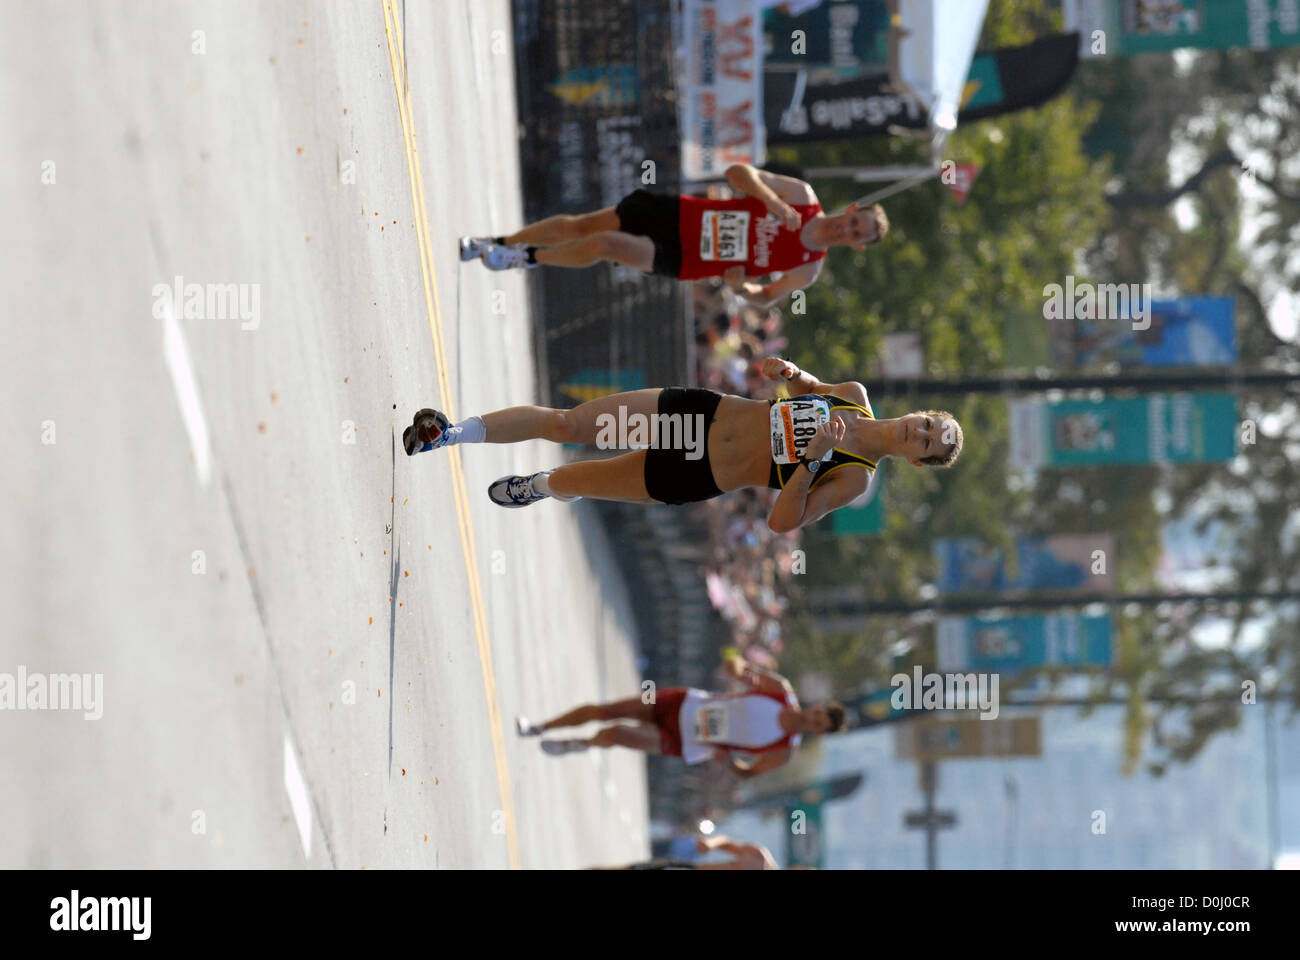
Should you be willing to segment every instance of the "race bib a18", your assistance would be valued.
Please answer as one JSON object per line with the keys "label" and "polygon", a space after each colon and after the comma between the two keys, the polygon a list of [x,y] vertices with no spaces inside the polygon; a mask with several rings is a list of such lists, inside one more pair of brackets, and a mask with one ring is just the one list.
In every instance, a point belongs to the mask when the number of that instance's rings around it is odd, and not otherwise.
{"label": "race bib a18", "polygon": [[727,742],[728,736],[728,713],[724,704],[707,704],[697,708],[694,731],[696,740],[706,742]]}
{"label": "race bib a18", "polygon": [[703,211],[700,235],[700,259],[704,261],[736,261],[743,262],[748,259],[748,238],[751,212],[741,210]]}
{"label": "race bib a18", "polygon": [[[830,419],[830,406],[825,400],[815,397],[798,397],[779,401],[772,405],[770,413],[772,452],[773,460],[779,464],[794,464],[803,456],[804,449],[823,424]],[[828,459],[834,454],[831,448],[821,459]]]}

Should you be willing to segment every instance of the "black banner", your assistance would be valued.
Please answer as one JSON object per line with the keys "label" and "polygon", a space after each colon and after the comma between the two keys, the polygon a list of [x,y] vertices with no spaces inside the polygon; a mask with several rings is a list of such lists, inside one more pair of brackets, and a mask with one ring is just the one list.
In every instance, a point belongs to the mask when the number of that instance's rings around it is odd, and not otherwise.
{"label": "black banner", "polygon": [[958,123],[964,123],[1043,104],[1061,92],[1073,76],[1079,61],[1079,35],[1075,32],[1048,37],[1024,46],[998,49],[977,56],[973,62],[968,82],[978,82],[980,86],[958,115]]}
{"label": "black banner", "polygon": [[[907,93],[893,88],[887,75],[877,75],[831,84],[808,82],[808,73],[768,72],[764,80],[765,118],[768,144],[810,142],[888,134],[890,126],[923,130],[928,124],[928,110]],[[1024,46],[998,49],[974,57],[967,83],[967,106],[958,113],[960,124],[1043,104],[1064,90],[1079,64],[1078,33],[1069,33],[1046,38]]]}
{"label": "black banner", "polygon": [[928,123],[928,111],[911,96],[893,89],[887,76],[879,75],[833,84],[808,84],[804,73],[768,72],[764,79],[764,105],[768,144],[811,142],[886,134],[890,126],[925,128]]}

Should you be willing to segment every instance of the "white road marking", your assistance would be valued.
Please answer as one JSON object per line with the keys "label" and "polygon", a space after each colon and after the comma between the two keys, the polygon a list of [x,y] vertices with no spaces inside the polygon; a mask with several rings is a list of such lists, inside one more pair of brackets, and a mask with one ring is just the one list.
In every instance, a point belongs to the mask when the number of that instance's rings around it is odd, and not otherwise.
{"label": "white road marking", "polygon": [[607,797],[612,798],[616,795],[617,789],[613,779],[607,778],[604,782],[604,791]]}
{"label": "white road marking", "polygon": [[207,425],[199,399],[197,383],[180,326],[172,311],[170,302],[164,302],[163,340],[164,356],[178,401],[195,460],[196,469],[201,486],[207,487],[211,471],[211,456]]}
{"label": "white road marking", "polygon": [[311,856],[312,816],[306,785],[299,768],[294,747],[287,732],[284,741],[284,784],[289,797],[305,856],[309,861]]}
{"label": "white road marking", "polygon": [[[480,42],[483,34],[487,32],[486,25],[476,22],[475,11],[478,5],[471,4],[467,6],[466,12],[471,38],[471,61],[473,65],[475,74],[475,87],[481,98],[486,94],[490,95],[491,91],[484,79],[484,51]],[[485,106],[489,105],[481,100]]]}

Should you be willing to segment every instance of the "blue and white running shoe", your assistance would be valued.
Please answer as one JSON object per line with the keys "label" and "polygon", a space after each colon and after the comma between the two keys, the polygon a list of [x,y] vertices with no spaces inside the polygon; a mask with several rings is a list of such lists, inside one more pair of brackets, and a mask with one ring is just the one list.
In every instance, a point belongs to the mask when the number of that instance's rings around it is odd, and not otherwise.
{"label": "blue and white running shoe", "polygon": [[524,507],[549,497],[535,492],[531,481],[542,473],[540,472],[527,477],[515,475],[500,478],[489,486],[488,495],[493,502],[503,507],[512,508]]}
{"label": "blue and white running shoe", "polygon": [[414,456],[416,453],[436,449],[445,444],[446,432],[452,424],[444,414],[431,408],[424,408],[415,414],[412,425],[404,430],[403,437],[404,449],[408,456]]}
{"label": "blue and white running shoe", "polygon": [[542,735],[545,727],[531,723],[522,713],[516,716],[516,727],[518,735],[522,737]]}
{"label": "blue and white running shoe", "polygon": [[483,249],[481,259],[489,269],[496,271],[515,269],[532,269],[538,267],[539,263],[529,261],[527,245],[522,244],[511,246],[502,246],[493,244]]}
{"label": "blue and white running shoe", "polygon": [[480,257],[485,249],[493,244],[493,238],[487,237],[472,237],[467,235],[459,238],[459,254],[461,262],[467,262]]}

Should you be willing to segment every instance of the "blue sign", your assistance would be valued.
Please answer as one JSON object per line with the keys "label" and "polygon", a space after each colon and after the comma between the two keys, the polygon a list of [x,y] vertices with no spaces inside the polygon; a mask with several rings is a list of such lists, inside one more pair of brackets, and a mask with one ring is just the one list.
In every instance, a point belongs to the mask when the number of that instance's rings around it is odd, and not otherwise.
{"label": "blue sign", "polygon": [[1171,301],[1156,301],[1151,304],[1151,328],[1136,333],[1135,342],[1127,352],[1121,351],[1119,362],[1155,366],[1228,366],[1237,360],[1234,314],[1234,301],[1232,297],[1193,296]]}
{"label": "blue sign", "polygon": [[1122,321],[1093,319],[1076,321],[1075,344],[1076,361],[1080,364],[1116,361],[1125,366],[1227,366],[1236,362],[1238,355],[1235,331],[1234,299],[1230,297],[1188,296],[1173,300],[1157,300],[1150,303],[1149,326],[1144,330],[1134,329],[1131,320]]}
{"label": "blue sign", "polygon": [[1094,573],[1094,556],[1100,549],[1106,558],[1114,555],[1114,536],[1108,533],[1093,534],[1071,534],[1020,538],[1016,541],[1014,565],[1009,564],[1002,549],[971,538],[947,538],[935,540],[932,548],[938,570],[936,586],[943,593],[1021,590],[1041,590],[1106,592],[1112,584],[1108,573]]}
{"label": "blue sign", "polygon": [[1112,626],[1110,614],[1087,616],[1075,613],[1052,613],[993,618],[975,617],[944,617],[939,620],[937,643],[937,670],[942,671],[967,671],[1013,673],[1032,667],[1053,665],[1102,666],[1110,663],[1112,655]]}

